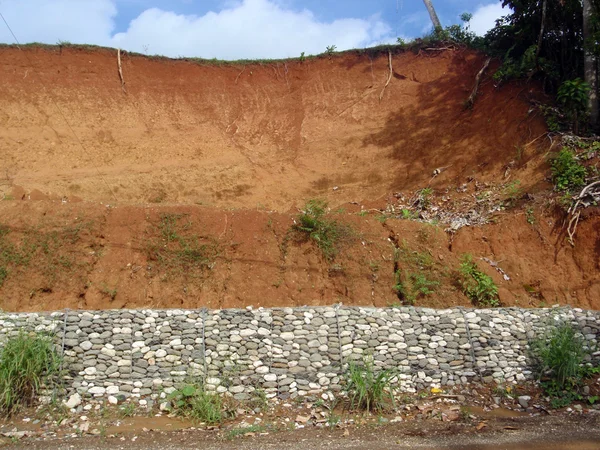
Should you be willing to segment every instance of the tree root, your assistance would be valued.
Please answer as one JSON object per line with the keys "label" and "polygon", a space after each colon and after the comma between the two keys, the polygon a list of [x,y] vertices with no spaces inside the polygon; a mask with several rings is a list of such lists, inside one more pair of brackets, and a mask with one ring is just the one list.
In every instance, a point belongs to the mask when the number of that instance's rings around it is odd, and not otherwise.
{"label": "tree root", "polygon": [[117,51],[118,69],[118,71],[121,83],[122,89],[124,93],[128,93],[127,92],[125,88],[125,83],[122,71],[121,56],[121,52],[119,48]]}
{"label": "tree root", "polygon": [[487,69],[491,61],[491,58],[488,58],[485,62],[483,66],[476,76],[475,81],[474,87],[472,92],[465,103],[465,108],[471,109],[473,107],[476,95],[477,95],[478,89],[482,76]]}
{"label": "tree root", "polygon": [[[593,203],[600,201],[600,181],[596,181],[585,186],[576,198],[576,203],[568,209],[568,213],[571,217],[568,223],[567,230],[569,243],[574,247],[574,238],[579,220],[581,215],[581,210]],[[586,203],[585,198],[588,196],[592,197],[590,201]]]}
{"label": "tree root", "polygon": [[384,86],[380,94],[379,99],[381,101],[383,97],[385,90],[389,84],[391,80],[393,74],[392,61],[392,55],[391,51],[388,51],[389,69],[389,75],[387,81]]}

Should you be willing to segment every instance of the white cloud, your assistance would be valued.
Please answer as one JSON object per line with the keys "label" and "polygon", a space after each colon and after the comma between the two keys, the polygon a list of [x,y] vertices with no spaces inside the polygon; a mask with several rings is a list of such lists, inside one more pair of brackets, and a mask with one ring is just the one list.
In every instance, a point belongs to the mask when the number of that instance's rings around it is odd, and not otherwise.
{"label": "white cloud", "polygon": [[495,26],[495,20],[510,13],[510,9],[503,9],[501,2],[495,3],[483,6],[479,6],[473,14],[473,16],[470,22],[470,29],[478,35],[482,36]]}
{"label": "white cloud", "polygon": [[[101,44],[106,42],[114,28],[114,21],[117,11],[114,1],[109,0],[4,0],[0,2],[0,10],[8,22],[21,43],[40,42],[55,44],[60,40],[76,43]],[[9,43],[14,43],[13,39],[3,22],[0,22],[0,42]]]}
{"label": "white cloud", "polygon": [[[366,46],[371,43],[388,40],[391,29],[377,17],[366,19],[343,18],[329,22],[321,22],[308,10],[297,11],[288,9],[279,0],[245,0],[229,3],[227,8],[217,12],[210,12],[202,16],[178,14],[156,8],[147,9],[130,22],[127,31],[113,35],[116,12],[115,0],[5,0],[2,4],[2,10],[22,42],[38,41],[56,44],[58,40],[120,47],[127,50],[177,57],[182,56],[228,59],[249,58],[276,58],[297,56],[302,52],[309,54],[322,53],[328,45],[335,45],[339,50]],[[11,42],[6,33],[0,33],[0,41]]]}

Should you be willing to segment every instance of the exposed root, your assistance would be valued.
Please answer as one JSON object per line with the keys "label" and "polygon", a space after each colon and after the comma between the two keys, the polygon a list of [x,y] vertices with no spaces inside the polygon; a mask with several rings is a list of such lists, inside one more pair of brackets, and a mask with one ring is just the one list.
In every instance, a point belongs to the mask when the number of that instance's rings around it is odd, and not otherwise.
{"label": "exposed root", "polygon": [[476,76],[473,90],[465,104],[465,108],[472,108],[474,104],[475,98],[477,94],[479,85],[481,80],[481,78],[487,69],[491,61],[491,57],[485,61],[483,66],[480,70]]}
{"label": "exposed root", "polygon": [[121,52],[119,48],[117,51],[118,69],[118,71],[121,83],[122,89],[124,93],[128,93],[127,92],[125,88],[125,83],[122,70],[121,57]]}
{"label": "exposed root", "polygon": [[238,80],[241,75],[242,75],[246,68],[246,66],[244,66],[244,68],[242,70],[237,76],[235,80],[235,82],[234,84],[238,85],[237,84]]}
{"label": "exposed root", "polygon": [[596,181],[584,187],[580,193],[576,198],[574,205],[569,208],[568,213],[571,217],[568,223],[567,230],[569,243],[574,247],[574,237],[581,214],[581,209],[582,209],[592,204],[600,202],[600,181]]}
{"label": "exposed root", "polygon": [[387,81],[382,90],[380,94],[379,99],[381,101],[383,97],[385,90],[389,84],[391,80],[393,74],[392,61],[392,56],[391,51],[388,51],[389,69],[389,75]]}

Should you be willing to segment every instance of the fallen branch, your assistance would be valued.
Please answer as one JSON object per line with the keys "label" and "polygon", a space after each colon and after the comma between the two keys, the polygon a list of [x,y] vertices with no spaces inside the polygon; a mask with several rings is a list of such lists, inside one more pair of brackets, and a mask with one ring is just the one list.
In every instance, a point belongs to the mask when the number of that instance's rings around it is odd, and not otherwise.
{"label": "fallen branch", "polygon": [[389,75],[386,83],[383,88],[383,89],[380,94],[379,99],[381,101],[383,97],[385,90],[389,84],[391,80],[393,74],[392,61],[392,56],[391,51],[388,51],[389,67]]}
{"label": "fallen branch", "polygon": [[482,76],[488,67],[491,61],[491,58],[488,58],[481,69],[476,76],[475,80],[475,84],[472,92],[466,102],[465,107],[469,109],[473,107],[476,95],[477,95],[478,89]]}
{"label": "fallen branch", "polygon": [[124,77],[123,78],[121,59],[121,53],[119,48],[117,51],[118,66],[118,70],[121,83],[123,92],[126,93]]}
{"label": "fallen branch", "polygon": [[[567,232],[569,236],[568,240],[572,247],[574,245],[574,238],[581,213],[581,209],[600,201],[600,189],[593,190],[596,186],[600,186],[600,181],[596,181],[585,186],[577,197],[573,206],[568,209],[568,213],[572,216],[568,223]],[[589,195],[591,198],[589,202],[585,202],[585,197]]]}

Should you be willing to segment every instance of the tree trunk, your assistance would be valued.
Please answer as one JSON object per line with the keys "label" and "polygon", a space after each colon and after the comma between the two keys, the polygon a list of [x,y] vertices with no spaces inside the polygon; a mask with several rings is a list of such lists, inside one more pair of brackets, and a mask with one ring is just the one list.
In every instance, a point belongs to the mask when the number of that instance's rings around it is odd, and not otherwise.
{"label": "tree trunk", "polygon": [[431,0],[423,0],[426,7],[429,13],[432,22],[436,31],[442,29],[442,27]]}
{"label": "tree trunk", "polygon": [[536,69],[539,70],[539,64],[538,62],[543,40],[543,36],[544,32],[546,18],[547,4],[547,0],[544,0],[542,7],[542,14],[540,30],[536,51],[535,59]]}
{"label": "tree trunk", "polygon": [[[585,80],[589,85],[590,89],[589,94],[589,99],[590,123],[593,129],[597,128],[599,115],[598,94],[598,85],[595,56],[586,45],[584,48],[584,72]],[[583,31],[584,43],[587,43],[587,39],[592,35],[592,28],[593,0],[583,0]]]}

